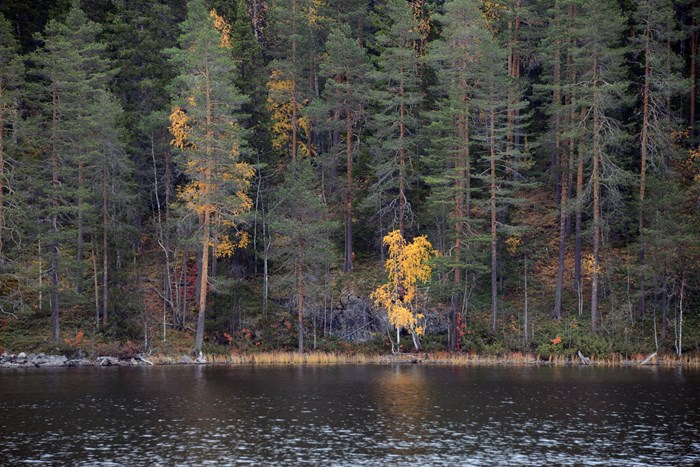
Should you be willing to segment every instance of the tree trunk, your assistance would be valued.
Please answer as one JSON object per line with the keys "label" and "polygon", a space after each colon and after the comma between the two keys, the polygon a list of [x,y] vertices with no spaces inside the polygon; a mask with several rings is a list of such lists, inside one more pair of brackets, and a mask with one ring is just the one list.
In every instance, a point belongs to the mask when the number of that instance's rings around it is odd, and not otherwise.
{"label": "tree trunk", "polygon": [[351,120],[349,105],[346,104],[346,170],[346,195],[345,218],[345,231],[344,254],[344,272],[348,272],[352,270],[353,266],[353,249],[352,234],[353,230],[352,221],[352,208],[353,194],[352,171],[352,118]]}
{"label": "tree trunk", "polygon": [[304,353],[304,340],[303,317],[303,239],[300,237],[297,242],[297,263],[296,267],[297,283],[297,303],[298,325],[298,353]]}
{"label": "tree trunk", "polygon": [[[518,156],[516,150],[519,146],[519,110],[517,107],[517,93],[512,87],[509,91],[508,128],[508,136],[509,150],[513,152],[512,169],[512,178],[514,182],[519,178]],[[513,39],[509,56],[509,74],[516,82],[520,77],[520,71],[519,48],[521,19],[519,14],[521,6],[521,0],[517,0],[515,4],[515,17],[509,27],[513,29]]]}
{"label": "tree trunk", "polygon": [[[566,39],[567,50],[566,67],[566,80],[572,87],[568,97],[569,111],[566,117],[567,138],[568,142],[568,165],[566,169],[568,171],[567,186],[567,201],[573,199],[574,166],[576,146],[575,127],[576,129],[576,107],[577,103],[576,96],[576,82],[577,74],[573,64],[573,59],[571,29],[574,21],[575,9],[573,4],[570,3],[568,13],[568,27]],[[572,223],[572,211],[567,207],[566,230],[565,236],[569,237],[571,233]]]}
{"label": "tree trunk", "polygon": [[600,230],[600,199],[599,169],[601,148],[600,135],[600,107],[597,68],[597,57],[594,57],[593,81],[594,91],[593,103],[594,107],[593,112],[594,119],[593,128],[593,171],[592,173],[593,183],[593,256],[591,294],[591,330],[596,333],[598,326],[598,292],[599,270]]}
{"label": "tree trunk", "polygon": [[667,281],[664,275],[662,290],[661,294],[662,294],[661,300],[662,304],[662,316],[661,339],[664,343],[667,337],[668,315],[668,304],[669,300],[667,286]]}
{"label": "tree trunk", "polygon": [[568,214],[567,204],[568,188],[567,184],[568,180],[568,175],[566,171],[568,167],[567,155],[567,151],[561,152],[560,175],[561,187],[560,191],[559,214],[559,239],[558,262],[557,279],[555,295],[555,301],[553,317],[558,320],[562,318],[562,300],[564,281],[564,273],[566,246],[566,222]]}
{"label": "tree trunk", "polygon": [[108,261],[109,257],[108,238],[109,227],[108,222],[108,206],[109,202],[108,195],[108,171],[107,164],[105,164],[103,178],[102,189],[102,205],[103,213],[102,217],[103,237],[103,252],[102,257],[103,261],[102,265],[103,269],[102,307],[102,312],[103,324],[107,325],[108,319],[109,276]]}
{"label": "tree trunk", "polygon": [[197,323],[195,345],[194,351],[197,355],[202,349],[204,332],[208,282],[209,249],[210,237],[210,215],[209,208],[206,206],[204,214],[204,222],[202,238],[202,247],[200,277],[198,303],[198,318]]}
{"label": "tree trunk", "polygon": [[97,246],[94,238],[93,237],[92,246],[92,252],[91,256],[93,269],[93,282],[94,292],[95,308],[96,328],[100,328],[100,321],[101,315],[99,282],[98,278],[97,257]]}
{"label": "tree trunk", "polygon": [[[583,180],[584,174],[585,136],[585,121],[587,110],[584,106],[580,111],[577,168],[576,191],[575,222],[575,242],[574,275],[574,285],[578,296],[582,295],[583,288],[581,267],[582,257],[582,210],[584,194]],[[579,309],[579,315],[583,311]]]}
{"label": "tree trunk", "polygon": [[296,9],[297,5],[296,0],[292,0],[291,5],[292,35],[291,53],[292,69],[292,137],[291,158],[293,162],[296,158],[297,152],[297,101],[297,80],[296,57],[297,50],[296,29]]}
{"label": "tree trunk", "polygon": [[0,264],[4,264],[4,256],[3,252],[4,242],[4,194],[5,186],[4,179],[5,181],[4,164],[4,133],[5,127],[4,104],[2,104],[4,97],[4,84],[1,75],[0,77]]}
{"label": "tree trunk", "polygon": [[[462,270],[461,261],[462,239],[464,224],[464,220],[468,215],[468,211],[465,216],[465,187],[468,186],[469,168],[469,133],[468,118],[465,107],[465,114],[461,115],[459,121],[459,129],[461,134],[462,144],[462,150],[456,153],[455,163],[456,181],[454,220],[455,224],[455,239],[454,250],[455,264],[453,290],[451,305],[451,314],[450,318],[451,324],[451,350],[456,350],[458,334],[457,326],[458,322],[458,314],[461,309],[461,274]],[[463,91],[466,92],[466,83],[463,82]],[[467,210],[470,207],[467,201]],[[468,199],[468,192],[466,196]]]}
{"label": "tree trunk", "polygon": [[[157,216],[157,227],[159,239],[159,244],[165,255],[165,267],[163,283],[164,287],[163,314],[163,342],[166,342],[166,315],[168,306],[174,314],[175,310],[173,299],[171,273],[171,267],[169,242],[165,240],[158,181],[158,175],[155,154],[154,134],[151,132],[150,138],[151,146],[151,155],[153,168],[154,184],[154,193],[156,202]],[[167,178],[167,167],[168,161],[166,152],[166,180]],[[168,193],[167,180],[166,182],[166,199],[168,198],[167,191]]]}
{"label": "tree trunk", "polygon": [[78,216],[77,223],[78,231],[77,238],[76,259],[77,263],[76,268],[76,283],[75,290],[78,295],[82,293],[83,277],[84,242],[83,209],[83,199],[84,171],[83,162],[81,159],[78,164],[78,195],[77,200],[78,204],[77,209]]}
{"label": "tree trunk", "polygon": [[691,12],[692,17],[691,42],[691,53],[690,76],[690,139],[691,145],[695,144],[696,137],[695,124],[696,114],[695,116],[697,76],[697,54],[698,38],[696,13],[698,6],[697,0],[694,0]]}
{"label": "tree trunk", "polygon": [[645,313],[646,304],[645,303],[645,279],[644,270],[645,254],[644,235],[643,231],[644,225],[644,206],[646,182],[646,173],[647,153],[649,141],[649,110],[651,69],[650,64],[651,14],[651,8],[648,9],[647,22],[645,30],[645,70],[643,92],[643,117],[641,137],[641,162],[640,175],[639,198],[639,214],[638,218],[639,232],[639,291],[640,295],[639,300],[639,314],[643,317]]}
{"label": "tree trunk", "polygon": [[527,344],[529,340],[528,336],[529,305],[528,286],[528,271],[527,252],[523,246],[524,254],[524,343]]}
{"label": "tree trunk", "polygon": [[269,254],[272,238],[267,229],[267,221],[265,217],[263,219],[262,231],[263,237],[263,272],[264,278],[263,301],[263,309],[266,317],[267,316],[269,291]]}
{"label": "tree trunk", "polygon": [[[561,200],[561,176],[560,172],[561,168],[560,155],[560,117],[561,95],[561,42],[558,38],[555,42],[553,70],[553,82],[554,86],[553,93],[554,129],[554,148],[551,163],[555,178],[555,198],[558,206]],[[555,20],[558,29],[560,22],[559,2],[556,2],[556,13]]]}
{"label": "tree trunk", "polygon": [[402,77],[400,81],[399,89],[399,93],[401,101],[399,109],[400,116],[399,127],[399,230],[402,237],[404,236],[405,230],[404,218],[405,214],[405,175],[405,124],[404,120],[405,116],[405,108],[403,100],[404,89],[403,74],[404,71],[402,67],[400,71]]}
{"label": "tree trunk", "polygon": [[59,278],[58,274],[59,260],[59,245],[58,236],[59,232],[58,221],[59,196],[58,191],[60,186],[59,179],[58,154],[56,145],[57,139],[58,124],[57,101],[57,84],[55,78],[52,81],[52,126],[51,149],[52,179],[51,201],[52,205],[51,221],[54,233],[54,237],[51,243],[51,295],[50,299],[51,303],[51,334],[52,342],[57,343],[60,337],[59,318]]}
{"label": "tree trunk", "polygon": [[679,302],[679,311],[678,328],[676,350],[677,355],[679,358],[682,354],[682,348],[683,326],[683,305],[684,299],[685,279],[685,275],[683,275],[681,280]]}
{"label": "tree trunk", "polygon": [[496,189],[495,136],[495,111],[492,107],[490,111],[490,194],[491,228],[491,284],[492,316],[492,330],[495,331],[497,324],[497,234],[496,211]]}
{"label": "tree trunk", "polygon": [[206,100],[206,151],[207,165],[205,172],[204,188],[205,192],[203,198],[204,202],[203,223],[201,264],[199,277],[198,316],[196,332],[195,346],[194,350],[195,354],[201,352],[203,343],[204,333],[208,286],[208,277],[211,219],[212,214],[210,206],[209,192],[212,176],[212,170],[210,164],[212,153],[212,147],[210,141],[214,138],[212,127],[212,118],[211,85],[209,77],[209,70],[207,66],[204,71]]}

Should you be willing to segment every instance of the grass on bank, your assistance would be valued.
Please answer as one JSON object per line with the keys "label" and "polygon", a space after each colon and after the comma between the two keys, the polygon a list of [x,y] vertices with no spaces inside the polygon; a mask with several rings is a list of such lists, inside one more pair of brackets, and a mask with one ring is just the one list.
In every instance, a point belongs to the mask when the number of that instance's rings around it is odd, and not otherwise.
{"label": "grass on bank", "polygon": [[[578,358],[574,359],[568,357],[554,355],[544,358],[534,354],[525,354],[517,352],[503,355],[482,355],[471,353],[455,353],[443,352],[388,354],[339,353],[325,352],[307,352],[303,354],[289,351],[271,351],[267,352],[243,353],[234,352],[227,354],[216,353],[204,354],[208,364],[229,365],[305,365],[382,364],[418,364],[448,366],[497,366],[502,365],[525,366],[547,365],[556,366],[575,366],[582,365]],[[646,364],[648,366],[700,368],[700,354],[689,354],[679,357],[672,355],[657,355]],[[604,358],[591,358],[590,365],[604,367],[640,366],[646,357],[639,355],[632,358],[626,358],[618,353]],[[184,355],[175,355],[157,354],[148,357],[149,361],[157,365],[177,364],[193,361]]]}

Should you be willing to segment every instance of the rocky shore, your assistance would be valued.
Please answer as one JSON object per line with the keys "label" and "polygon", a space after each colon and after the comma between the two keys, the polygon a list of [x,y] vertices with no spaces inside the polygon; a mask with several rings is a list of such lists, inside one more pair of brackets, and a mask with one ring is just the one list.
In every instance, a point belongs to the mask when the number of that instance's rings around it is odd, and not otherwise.
{"label": "rocky shore", "polygon": [[[43,353],[35,354],[28,354],[21,352],[16,355],[4,353],[0,356],[0,368],[34,368],[79,367],[104,366],[121,366],[128,367],[153,365],[154,364],[142,356],[130,358],[120,358],[109,356],[103,356],[96,359],[91,359],[84,357],[69,358],[62,355],[47,355]],[[190,361],[184,361],[181,363],[194,363],[193,359],[186,357]]]}

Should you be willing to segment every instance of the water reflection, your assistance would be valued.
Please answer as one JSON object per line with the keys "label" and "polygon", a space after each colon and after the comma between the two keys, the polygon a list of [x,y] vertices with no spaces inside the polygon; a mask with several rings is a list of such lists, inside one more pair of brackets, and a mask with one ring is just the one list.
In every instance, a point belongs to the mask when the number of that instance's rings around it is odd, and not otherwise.
{"label": "water reflection", "polygon": [[577,465],[589,463],[655,465],[700,463],[700,373],[686,370],[571,368],[439,368],[405,365],[395,366],[299,367],[205,367],[46,369],[0,373],[0,464],[29,463],[88,465],[112,463],[124,465],[270,463],[395,464],[538,464]]}

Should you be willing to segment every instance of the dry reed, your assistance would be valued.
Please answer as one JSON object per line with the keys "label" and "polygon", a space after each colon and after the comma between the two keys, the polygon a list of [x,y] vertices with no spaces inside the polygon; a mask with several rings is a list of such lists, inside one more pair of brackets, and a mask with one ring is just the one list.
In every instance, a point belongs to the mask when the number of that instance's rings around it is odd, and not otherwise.
{"label": "dry reed", "polygon": [[[581,365],[579,358],[560,355],[552,355],[545,357],[533,354],[525,354],[518,352],[502,355],[481,355],[473,353],[458,353],[442,352],[395,354],[378,355],[374,354],[311,352],[301,354],[294,352],[274,351],[270,352],[218,354],[209,354],[205,356],[208,363],[227,365],[330,365],[353,364],[401,364],[401,363],[454,366],[488,366],[503,365],[524,366],[543,365],[562,366]],[[700,368],[700,354],[694,353],[679,357],[670,354],[656,355],[646,366]],[[634,357],[630,359],[620,354],[612,354],[604,357],[590,356],[590,365],[604,367],[640,366],[642,360]],[[156,365],[192,363],[192,359],[184,355],[155,354],[147,358]]]}

